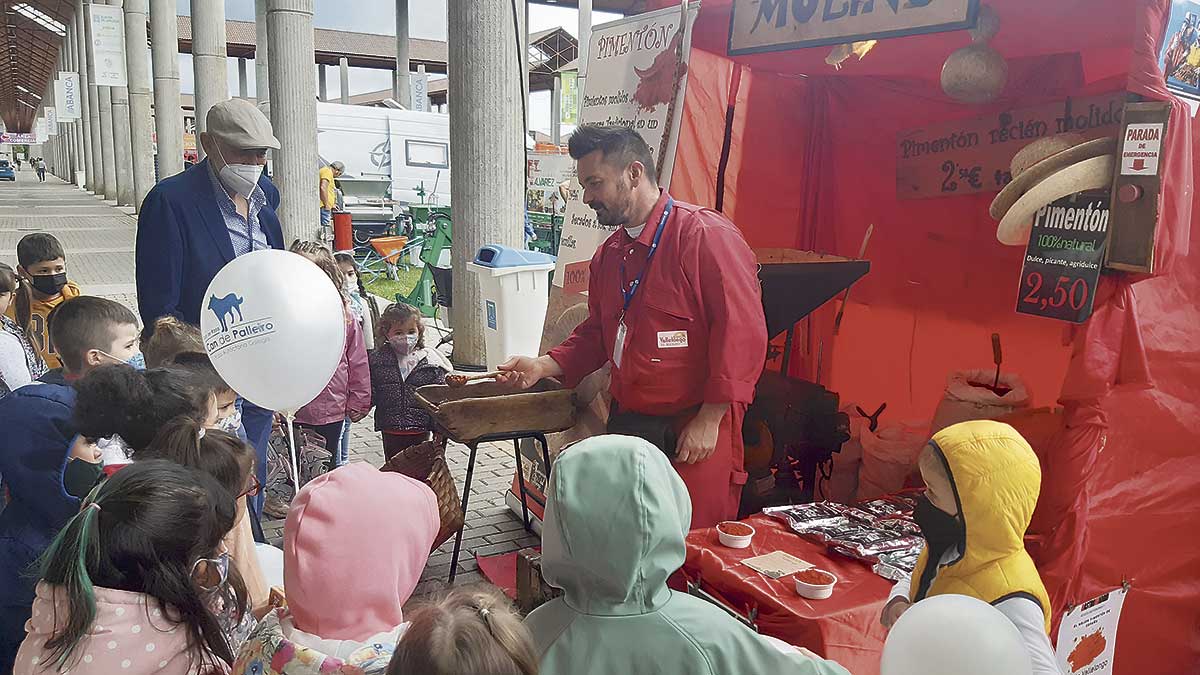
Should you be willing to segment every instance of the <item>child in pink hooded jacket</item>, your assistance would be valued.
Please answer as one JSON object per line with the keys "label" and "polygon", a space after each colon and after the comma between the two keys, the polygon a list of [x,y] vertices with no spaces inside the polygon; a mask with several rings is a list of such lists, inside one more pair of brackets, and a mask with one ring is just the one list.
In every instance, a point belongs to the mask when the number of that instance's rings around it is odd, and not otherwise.
{"label": "child in pink hooded jacket", "polygon": [[36,675],[65,672],[83,675],[126,673],[133,675],[208,675],[228,672],[233,657],[216,618],[208,611],[208,599],[218,594],[245,609],[245,591],[220,542],[235,524],[235,500],[210,476],[162,459],[133,463],[94,489],[46,552],[25,639],[17,655],[14,675]]}
{"label": "child in pink hooded jacket", "polygon": [[383,675],[406,625],[401,609],[417,586],[441,523],[435,495],[425,484],[398,473],[382,472],[365,463],[354,462],[310,481],[294,499],[284,528],[284,576],[287,608],[269,612],[241,649],[233,668],[234,675]]}
{"label": "child in pink hooded jacket", "polygon": [[365,417],[372,407],[370,374],[362,328],[351,312],[348,297],[344,290],[344,277],[328,249],[315,242],[298,241],[293,243],[290,250],[307,258],[323,270],[337,289],[343,300],[343,318],[346,334],[342,358],[324,390],[312,401],[300,409],[295,416],[296,423],[322,436],[331,455],[330,469],[345,463],[348,453],[342,445],[347,421],[356,422]]}

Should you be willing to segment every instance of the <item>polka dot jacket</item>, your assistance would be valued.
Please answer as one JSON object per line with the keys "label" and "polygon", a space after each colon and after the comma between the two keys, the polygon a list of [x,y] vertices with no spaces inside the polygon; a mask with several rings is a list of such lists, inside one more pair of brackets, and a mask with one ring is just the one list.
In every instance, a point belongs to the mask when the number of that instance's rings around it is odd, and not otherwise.
{"label": "polka dot jacket", "polygon": [[[152,598],[143,594],[99,587],[95,589],[97,616],[68,662],[60,669],[51,663],[44,643],[54,635],[56,619],[59,626],[65,626],[68,606],[66,596],[58,587],[39,582],[30,620],[26,623],[26,636],[17,655],[14,675],[47,675],[55,673],[110,675],[211,675],[200,669],[201,655],[188,649],[186,628],[168,618],[169,614]],[[224,664],[214,656],[206,660],[219,665]]]}

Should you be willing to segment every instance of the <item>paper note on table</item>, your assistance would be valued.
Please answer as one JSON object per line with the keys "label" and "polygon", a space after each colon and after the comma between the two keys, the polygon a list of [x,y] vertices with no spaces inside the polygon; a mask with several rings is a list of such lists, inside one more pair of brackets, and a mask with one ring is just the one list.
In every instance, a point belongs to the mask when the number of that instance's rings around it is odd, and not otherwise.
{"label": "paper note on table", "polygon": [[768,554],[746,559],[741,562],[756,571],[772,578],[778,579],[815,566],[812,564],[781,551],[775,551]]}

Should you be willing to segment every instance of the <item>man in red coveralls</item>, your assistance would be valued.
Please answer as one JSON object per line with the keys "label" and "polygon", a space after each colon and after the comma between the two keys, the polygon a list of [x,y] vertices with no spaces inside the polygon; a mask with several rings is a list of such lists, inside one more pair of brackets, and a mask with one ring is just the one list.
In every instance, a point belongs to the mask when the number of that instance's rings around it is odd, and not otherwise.
{"label": "man in red coveralls", "polygon": [[584,202],[594,210],[600,225],[620,226],[595,253],[589,266],[588,316],[562,344],[540,358],[516,357],[500,367],[506,380],[528,388],[544,377],[561,377],[569,387],[610,361],[614,410],[669,418],[677,434],[675,465],[692,498],[692,528],[705,527],[736,517],[746,474],[743,469],[742,420],[764,366],[767,340],[756,259],[737,228],[719,212],[676,201],[658,187],[651,151],[638,133],[626,127],[580,126],[571,137],[568,150],[576,161]]}

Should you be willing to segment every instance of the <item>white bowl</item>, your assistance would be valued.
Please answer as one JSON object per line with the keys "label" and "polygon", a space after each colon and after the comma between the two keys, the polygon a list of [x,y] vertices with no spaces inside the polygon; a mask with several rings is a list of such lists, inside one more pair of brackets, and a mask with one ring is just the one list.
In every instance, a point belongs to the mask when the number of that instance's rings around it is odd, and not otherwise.
{"label": "white bowl", "polygon": [[794,577],[796,590],[799,595],[808,599],[819,600],[831,597],[834,587],[838,580],[836,576],[829,572],[822,570],[817,570],[829,575],[833,580],[826,584],[811,584],[801,581],[798,577]]}
{"label": "white bowl", "polygon": [[[727,547],[739,549],[747,548],[750,544],[755,532],[754,528],[747,524],[734,521],[725,521],[717,525],[717,531],[719,540],[721,544]],[[721,530],[721,526],[727,523],[731,523],[751,529],[751,533],[747,535],[731,535]]]}

